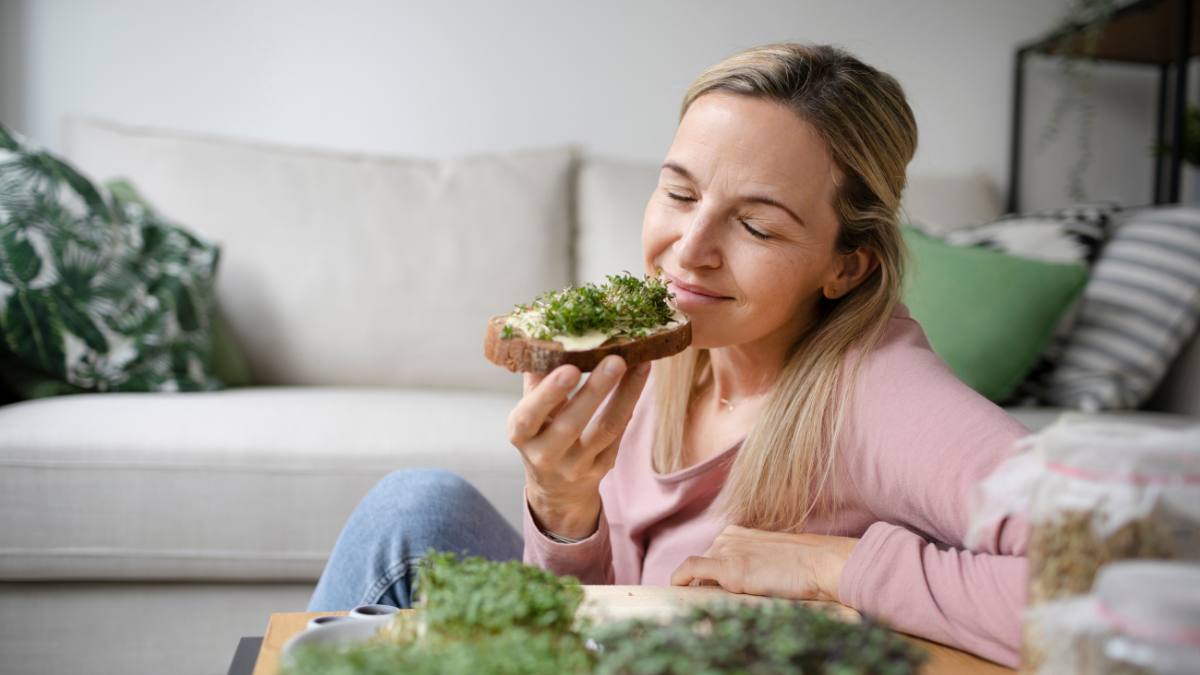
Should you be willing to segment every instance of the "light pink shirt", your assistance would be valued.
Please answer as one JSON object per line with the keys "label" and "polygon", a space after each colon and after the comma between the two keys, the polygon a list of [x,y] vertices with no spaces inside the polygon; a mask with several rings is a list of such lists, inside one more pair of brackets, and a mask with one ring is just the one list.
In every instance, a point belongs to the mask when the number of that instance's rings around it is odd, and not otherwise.
{"label": "light pink shirt", "polygon": [[[964,551],[969,496],[974,485],[1014,451],[1014,441],[1029,433],[1018,421],[959,381],[933,351],[917,321],[900,305],[879,344],[864,359],[836,455],[836,470],[824,494],[840,505],[831,516],[809,519],[807,532],[860,538],[842,573],[838,593],[842,603],[883,620],[897,630],[961,648],[1006,665],[1017,665],[1021,610],[1025,598],[1027,525],[1016,519],[1000,523],[979,551]],[[547,538],[534,524],[526,504],[524,562],[595,584],[669,585],[672,572],[689,556],[703,554],[727,523],[709,509],[722,486],[741,443],[702,463],[672,474],[658,474],[651,465],[654,408],[651,382],[647,383],[622,440],[615,467],[600,483],[603,510],[598,531],[578,544],[559,544]]]}

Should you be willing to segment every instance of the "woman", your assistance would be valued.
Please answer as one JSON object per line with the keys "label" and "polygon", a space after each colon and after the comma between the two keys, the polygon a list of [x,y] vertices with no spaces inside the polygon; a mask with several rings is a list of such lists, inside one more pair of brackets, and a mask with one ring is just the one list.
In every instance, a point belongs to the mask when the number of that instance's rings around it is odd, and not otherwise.
{"label": "woman", "polygon": [[543,377],[525,375],[525,394],[509,416],[509,435],[527,467],[524,537],[518,536],[470,485],[444,472],[397,472],[380,484],[353,515],[312,598],[314,610],[372,602],[409,603],[415,563],[427,548],[461,550],[497,559],[516,558],[589,583],[652,584],[716,583],[732,591],[790,598],[835,600],[881,618],[900,630],[963,648],[1014,666],[1024,585],[1026,528],[1002,522],[982,551],[963,551],[969,492],[1028,431],[952,376],[898,300],[903,263],[897,211],[917,136],[913,115],[896,80],[831,47],[776,43],[737,54],[704,72],[687,91],[677,132],[645,212],[642,240],[646,269],[663,271],[679,306],[693,321],[693,344],[674,357],[650,364],[627,370],[619,357],[611,357],[570,397],[582,374],[566,365]]}

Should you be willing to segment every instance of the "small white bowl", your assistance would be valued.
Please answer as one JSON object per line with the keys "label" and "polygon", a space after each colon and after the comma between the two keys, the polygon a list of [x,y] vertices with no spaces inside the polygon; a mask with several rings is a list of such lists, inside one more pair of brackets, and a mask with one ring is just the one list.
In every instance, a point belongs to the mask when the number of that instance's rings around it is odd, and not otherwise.
{"label": "small white bowl", "polygon": [[347,616],[326,615],[315,617],[309,620],[306,626],[306,629],[311,629],[322,625],[326,625],[341,621],[351,620],[351,617]]}
{"label": "small white bowl", "polygon": [[286,642],[283,648],[281,662],[286,667],[293,665],[294,652],[299,648],[312,645],[348,645],[364,642],[389,624],[392,619],[391,615],[381,615],[379,616],[366,616],[349,620],[328,622],[306,630],[294,636]]}
{"label": "small white bowl", "polygon": [[369,605],[363,605],[356,607],[350,611],[349,616],[355,618],[367,618],[381,616],[388,616],[396,614],[400,609],[392,606],[379,604],[371,604]]}

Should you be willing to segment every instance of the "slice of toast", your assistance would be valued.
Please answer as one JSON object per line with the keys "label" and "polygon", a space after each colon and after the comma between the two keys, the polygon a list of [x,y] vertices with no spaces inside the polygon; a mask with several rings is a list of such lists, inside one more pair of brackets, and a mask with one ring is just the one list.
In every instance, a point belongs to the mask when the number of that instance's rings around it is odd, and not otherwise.
{"label": "slice of toast", "polygon": [[489,360],[514,372],[546,373],[563,364],[576,365],[583,373],[592,371],[603,358],[611,354],[619,354],[629,366],[673,355],[682,351],[690,345],[692,337],[691,322],[687,321],[676,327],[640,338],[622,336],[614,337],[597,347],[585,350],[567,350],[560,342],[534,339],[515,334],[505,340],[501,333],[509,316],[495,316],[489,320],[484,345],[484,354]]}

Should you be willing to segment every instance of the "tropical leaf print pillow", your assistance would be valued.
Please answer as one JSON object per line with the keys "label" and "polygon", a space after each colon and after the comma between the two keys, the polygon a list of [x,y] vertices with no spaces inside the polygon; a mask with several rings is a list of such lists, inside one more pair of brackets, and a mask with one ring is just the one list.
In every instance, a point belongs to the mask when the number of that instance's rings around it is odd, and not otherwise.
{"label": "tropical leaf print pillow", "polygon": [[219,389],[223,384],[213,375],[212,332],[215,275],[220,248],[162,219],[126,185],[99,188],[66,163],[0,125],[0,356],[89,391],[191,391]]}

